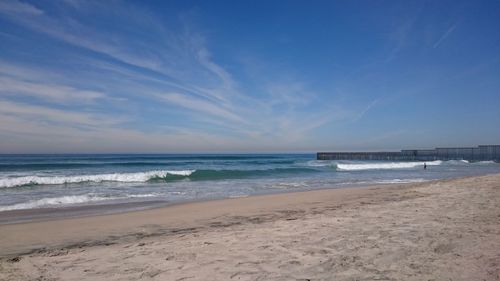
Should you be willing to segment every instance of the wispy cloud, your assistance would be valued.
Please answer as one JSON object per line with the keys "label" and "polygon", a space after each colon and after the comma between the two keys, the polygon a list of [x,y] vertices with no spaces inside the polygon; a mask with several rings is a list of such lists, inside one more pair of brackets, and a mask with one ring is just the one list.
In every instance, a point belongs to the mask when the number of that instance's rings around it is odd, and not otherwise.
{"label": "wispy cloud", "polygon": [[211,102],[198,98],[188,97],[187,95],[176,93],[165,93],[161,94],[158,94],[158,97],[168,102],[191,110],[197,112],[201,112],[227,119],[227,121],[233,121],[242,122],[243,120],[238,115]]}
{"label": "wispy cloud", "polygon": [[84,90],[78,89],[68,86],[41,83],[24,81],[22,80],[4,76],[0,76],[0,95],[10,95],[19,97],[19,95],[24,95],[62,103],[71,102],[71,103],[78,102],[89,102],[106,96],[102,93],[89,90]]}
{"label": "wispy cloud", "polygon": [[0,2],[0,12],[8,14],[14,14],[23,16],[26,15],[39,15],[43,14],[43,11],[39,9],[32,5],[15,0],[4,0]]}
{"label": "wispy cloud", "polygon": [[[61,14],[47,13],[40,7],[14,0],[0,3],[0,16],[39,35],[66,44],[63,55],[68,60],[63,63],[52,61],[50,65],[43,67],[5,60],[0,55],[0,114],[4,122],[0,127],[9,138],[18,140],[30,133],[40,140],[57,136],[69,143],[82,145],[87,141],[100,145],[100,149],[130,149],[137,142],[151,148],[147,151],[157,150],[198,149],[243,150],[265,148],[279,149],[280,145],[295,144],[310,138],[311,132],[331,122],[356,118],[356,111],[343,108],[341,104],[325,104],[311,86],[297,75],[282,74],[278,78],[273,71],[265,71],[255,80],[230,71],[215,60],[203,36],[184,20],[177,29],[185,32],[174,32],[151,12],[140,9],[124,8],[113,2],[66,2],[72,8],[70,12],[61,9]],[[85,19],[90,14],[108,20],[108,16],[127,24],[121,26],[99,25]],[[102,9],[85,9],[88,4],[107,6]],[[22,147],[13,141],[9,147]],[[86,17],[80,17],[83,10]]]}
{"label": "wispy cloud", "polygon": [[[25,27],[52,37],[63,41],[67,43],[109,56],[124,63],[153,70],[157,70],[159,67],[158,61],[152,55],[148,57],[144,52],[139,56],[134,53],[128,45],[138,43],[129,42],[126,44],[115,39],[104,31],[98,31],[92,29],[72,18],[64,17],[57,18],[49,16],[41,10],[32,5],[15,0],[9,0],[0,6],[0,14],[3,14],[9,18]],[[38,11],[29,13],[26,11]]]}
{"label": "wispy cloud", "polygon": [[38,122],[45,122],[73,126],[77,125],[80,126],[93,127],[105,124],[106,125],[111,125],[119,123],[124,120],[119,120],[115,117],[104,115],[89,113],[76,112],[50,108],[7,101],[0,101],[0,114],[17,117],[24,119],[35,120]]}
{"label": "wispy cloud", "polygon": [[364,116],[366,114],[381,101],[379,99],[375,99],[362,110],[360,111],[354,119],[353,121],[356,121],[362,119]]}
{"label": "wispy cloud", "polygon": [[435,48],[439,47],[440,44],[455,30],[457,26],[455,23],[454,25],[453,25],[447,29],[445,33],[433,44],[433,48]]}
{"label": "wispy cloud", "polygon": [[408,44],[409,38],[411,38],[411,33],[422,11],[422,8],[418,8],[413,14],[408,16],[402,22],[395,26],[394,31],[390,34],[390,38],[389,42],[391,42],[393,46],[389,53],[386,57],[384,61],[386,64],[396,59],[399,54]]}

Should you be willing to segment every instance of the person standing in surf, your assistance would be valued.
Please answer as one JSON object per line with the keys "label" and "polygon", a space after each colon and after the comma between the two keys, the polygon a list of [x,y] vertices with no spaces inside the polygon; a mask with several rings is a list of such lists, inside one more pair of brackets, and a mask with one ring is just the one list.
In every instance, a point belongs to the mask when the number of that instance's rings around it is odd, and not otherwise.
{"label": "person standing in surf", "polygon": [[423,164],[424,170],[426,170],[427,166],[425,162],[424,161],[424,166]]}

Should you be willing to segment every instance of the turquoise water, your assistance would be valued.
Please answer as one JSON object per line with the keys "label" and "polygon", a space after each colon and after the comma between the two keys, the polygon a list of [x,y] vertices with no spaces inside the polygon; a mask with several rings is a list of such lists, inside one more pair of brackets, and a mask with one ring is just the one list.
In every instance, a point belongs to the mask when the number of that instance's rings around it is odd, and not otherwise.
{"label": "turquoise water", "polygon": [[175,203],[185,201],[246,196],[256,194],[330,188],[349,187],[370,184],[389,183],[421,182],[438,179],[500,172],[500,164],[492,162],[442,161],[427,162],[427,170],[423,170],[423,162],[345,161],[317,161],[314,154],[264,154],[242,155],[137,155],[0,155],[0,211],[40,208],[51,208],[131,202],[160,201]]}

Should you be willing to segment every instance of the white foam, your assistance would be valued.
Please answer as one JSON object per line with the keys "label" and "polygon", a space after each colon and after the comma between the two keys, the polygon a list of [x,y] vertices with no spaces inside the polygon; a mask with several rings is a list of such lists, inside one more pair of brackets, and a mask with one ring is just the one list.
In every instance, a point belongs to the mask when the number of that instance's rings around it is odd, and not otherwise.
{"label": "white foam", "polygon": [[449,160],[444,162],[447,164],[456,165],[460,165],[469,164],[469,161],[467,160]]}
{"label": "white foam", "polygon": [[272,186],[274,188],[286,189],[291,188],[300,188],[307,187],[307,184],[303,183],[291,182],[285,182],[283,183],[278,183]]}
{"label": "white foam", "polygon": [[491,160],[489,161],[482,161],[476,162],[473,164],[496,164],[496,162]]}
{"label": "white foam", "polygon": [[6,188],[34,184],[61,184],[85,182],[102,182],[106,181],[121,182],[145,182],[156,177],[163,177],[170,175],[189,176],[196,170],[183,170],[177,171],[157,170],[153,171],[132,173],[123,173],[103,174],[89,175],[67,176],[54,176],[50,177],[44,176],[28,176],[4,178],[0,179],[0,188]]}
{"label": "white foam", "polygon": [[415,179],[398,179],[382,180],[374,182],[376,183],[385,184],[389,184],[400,183],[398,184],[405,183],[418,183],[428,181],[422,178],[417,178]]}
{"label": "white foam", "polygon": [[331,166],[332,164],[332,162],[331,161],[323,160],[311,160],[306,163],[306,166],[314,167],[318,167]]}
{"label": "white foam", "polygon": [[[126,195],[126,198],[142,198],[157,197],[163,195],[159,193],[150,193],[148,194],[132,194]],[[115,198],[118,199],[120,198]]]}
{"label": "white foam", "polygon": [[429,181],[429,180],[421,178],[409,179],[399,179],[395,178],[397,179],[378,180],[368,181],[352,181],[337,183],[339,185],[355,185],[374,184],[394,184],[413,183],[417,183]]}
{"label": "white foam", "polygon": [[[418,167],[423,166],[425,162],[390,162],[386,163],[361,163],[353,164],[337,163],[337,170],[346,171],[368,170],[381,169],[405,169]],[[441,165],[443,161],[438,160],[425,163],[429,166],[436,165]]]}
{"label": "white foam", "polygon": [[45,198],[37,200],[33,200],[23,203],[5,206],[0,206],[0,211],[18,210],[25,209],[30,209],[44,207],[48,207],[60,205],[78,204],[106,200],[113,199],[108,197],[100,197],[88,195],[76,195],[72,196],[65,196],[53,198]]}
{"label": "white foam", "polygon": [[162,194],[156,193],[149,193],[147,194],[128,194],[120,197],[102,196],[97,196],[93,194],[79,195],[74,195],[51,198],[44,198],[36,200],[32,200],[27,202],[4,206],[0,206],[0,211],[20,210],[27,209],[41,208],[58,207],[69,205],[89,203],[102,201],[109,200],[117,200],[131,198],[142,198],[157,197]]}

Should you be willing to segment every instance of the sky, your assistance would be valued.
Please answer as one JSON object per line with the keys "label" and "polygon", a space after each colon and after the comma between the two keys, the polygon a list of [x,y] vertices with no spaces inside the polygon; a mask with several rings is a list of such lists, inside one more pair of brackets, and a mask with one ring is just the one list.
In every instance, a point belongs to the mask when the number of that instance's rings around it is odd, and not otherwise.
{"label": "sky", "polygon": [[349,151],[374,151],[451,146],[475,146],[481,144],[500,144],[500,1],[189,1],[158,1],[0,0],[0,153],[219,153]]}

